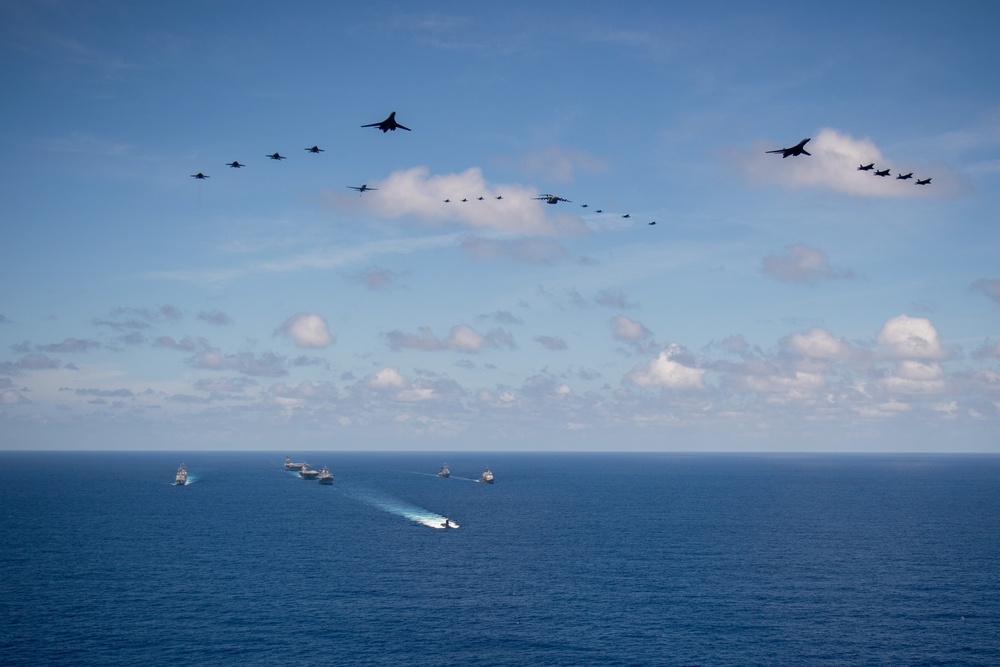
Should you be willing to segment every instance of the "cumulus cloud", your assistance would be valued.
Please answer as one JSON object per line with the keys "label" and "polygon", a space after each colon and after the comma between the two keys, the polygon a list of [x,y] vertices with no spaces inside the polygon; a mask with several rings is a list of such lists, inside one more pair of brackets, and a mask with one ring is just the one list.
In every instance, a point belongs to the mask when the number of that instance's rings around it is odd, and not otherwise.
{"label": "cumulus cloud", "polygon": [[191,358],[188,362],[194,367],[203,369],[221,371],[235,371],[249,376],[270,377],[280,377],[288,374],[285,358],[271,353],[264,353],[259,356],[250,352],[246,352],[234,354],[223,354],[218,348],[208,347],[200,353]]}
{"label": "cumulus cloud", "polygon": [[781,253],[767,256],[761,261],[761,271],[779,280],[786,282],[813,285],[821,281],[853,278],[853,274],[849,271],[837,270],[832,267],[825,252],[819,249],[810,247],[803,244],[795,244],[785,247]]}
{"label": "cumulus cloud", "polygon": [[428,327],[421,327],[416,335],[395,330],[384,335],[391,349],[414,349],[428,351],[436,351],[449,350],[466,353],[477,353],[485,349],[516,348],[516,344],[512,336],[501,329],[497,329],[485,335],[464,324],[452,326],[448,336],[443,339],[436,337]]}
{"label": "cumulus cloud", "polygon": [[297,347],[304,348],[325,348],[334,342],[334,338],[330,333],[325,319],[315,313],[300,313],[290,318],[281,326],[277,332],[292,340]]}
{"label": "cumulus cloud", "polygon": [[[885,197],[913,197],[939,195],[946,190],[939,185],[940,175],[933,186],[914,186],[914,180],[896,180],[899,171],[908,172],[929,168],[922,164],[899,164],[885,157],[870,138],[858,139],[830,128],[822,128],[806,147],[812,156],[799,156],[783,159],[779,156],[766,154],[766,150],[778,148],[778,145],[757,145],[751,153],[740,157],[740,165],[750,181],[759,184],[776,184],[792,187],[818,187],[862,196]],[[858,171],[858,165],[874,163],[877,169],[892,169],[892,176],[883,178],[874,176],[872,171]],[[924,178],[933,174],[914,173],[917,178]]]}
{"label": "cumulus cloud", "polygon": [[852,354],[852,346],[844,340],[835,338],[829,331],[820,327],[814,327],[806,332],[793,334],[783,341],[784,346],[791,351],[807,358],[825,360],[845,360]]}
{"label": "cumulus cloud", "polygon": [[612,319],[613,331],[613,335],[616,340],[628,342],[635,342],[647,339],[652,336],[652,332],[639,322],[632,319],[624,315],[618,315]]}
{"label": "cumulus cloud", "polygon": [[705,370],[683,364],[674,359],[682,353],[678,345],[671,345],[668,349],[660,352],[657,358],[645,364],[638,364],[627,374],[626,381],[634,386],[642,388],[659,386],[677,390],[688,389],[701,389],[705,387],[704,380]]}
{"label": "cumulus cloud", "polygon": [[944,390],[946,386],[943,369],[940,364],[933,362],[928,363],[912,360],[902,360],[895,367],[883,380],[886,389],[891,392],[909,394],[915,394],[938,393]]}
{"label": "cumulus cloud", "polygon": [[337,194],[329,195],[340,205],[364,206],[381,216],[389,218],[412,216],[424,224],[437,226],[443,223],[455,223],[475,229],[522,235],[560,236],[585,233],[587,229],[582,218],[532,200],[539,193],[525,186],[487,183],[478,167],[459,173],[432,175],[426,167],[415,167],[407,170],[394,172],[386,179],[378,183],[379,196],[356,202],[351,198]]}
{"label": "cumulus cloud", "polygon": [[891,358],[917,360],[938,360],[945,359],[948,355],[946,351],[940,344],[937,331],[927,318],[911,317],[903,314],[887,320],[877,337],[877,341]]}
{"label": "cumulus cloud", "polygon": [[1000,279],[979,279],[972,284],[969,288],[971,292],[983,294],[1000,306]]}

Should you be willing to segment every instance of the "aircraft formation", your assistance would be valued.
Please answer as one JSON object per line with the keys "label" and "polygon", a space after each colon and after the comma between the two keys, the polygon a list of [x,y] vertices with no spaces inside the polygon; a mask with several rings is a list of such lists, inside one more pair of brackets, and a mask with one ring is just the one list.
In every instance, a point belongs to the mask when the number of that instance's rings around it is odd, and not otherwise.
{"label": "aircraft formation", "polygon": [[[765,152],[769,154],[782,154],[782,159],[792,156],[804,155],[811,156],[811,153],[807,152],[804,147],[812,138],[805,138],[794,146],[786,148],[782,148]],[[873,171],[874,176],[883,177],[887,177],[891,175],[891,169],[876,170],[874,162],[865,165],[863,164],[856,169],[859,171]],[[895,180],[907,180],[913,177],[913,173],[911,172],[904,174],[900,171],[897,175]],[[914,180],[916,185],[927,185],[931,183],[932,177]]]}

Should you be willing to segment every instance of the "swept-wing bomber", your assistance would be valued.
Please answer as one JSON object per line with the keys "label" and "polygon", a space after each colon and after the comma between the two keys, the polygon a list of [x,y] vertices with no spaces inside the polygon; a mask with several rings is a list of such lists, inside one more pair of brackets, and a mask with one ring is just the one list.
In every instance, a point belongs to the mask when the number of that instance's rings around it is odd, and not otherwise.
{"label": "swept-wing bomber", "polygon": [[570,200],[560,197],[556,195],[548,194],[542,194],[537,197],[534,197],[531,199],[544,201],[548,204],[556,204],[560,202],[570,202]]}
{"label": "swept-wing bomber", "polygon": [[378,188],[372,188],[367,186],[367,184],[363,184],[360,186],[347,186],[348,188],[353,189],[359,192],[359,195],[367,191],[374,191]]}
{"label": "swept-wing bomber", "polygon": [[890,169],[885,170],[878,171],[877,169],[874,173],[874,175],[882,177],[885,177],[890,175]]}
{"label": "swept-wing bomber", "polygon": [[867,165],[859,165],[859,166],[857,170],[862,171],[868,171],[873,169],[874,167],[874,163],[871,163]]}
{"label": "swept-wing bomber", "polygon": [[210,177],[206,175],[201,172],[196,173],[198,174],[191,175],[191,177],[199,180],[203,180],[208,178]]}
{"label": "swept-wing bomber", "polygon": [[276,153],[265,156],[273,160],[282,160],[287,159],[285,156],[281,156],[280,154],[276,152]]}
{"label": "swept-wing bomber", "polygon": [[810,156],[811,154],[804,149],[805,144],[811,140],[811,138],[805,138],[793,147],[779,149],[770,151],[766,151],[766,153],[781,153],[783,159],[792,156],[805,155]]}
{"label": "swept-wing bomber", "polygon": [[245,166],[245,165],[240,163],[237,161],[232,161],[234,162],[226,163],[228,167],[235,168],[241,168]]}
{"label": "swept-wing bomber", "polygon": [[385,120],[375,123],[363,125],[360,127],[376,127],[384,133],[390,131],[394,131],[398,128],[404,130],[411,131],[410,128],[404,126],[398,123],[395,119],[396,112],[394,110]]}
{"label": "swept-wing bomber", "polygon": [[913,175],[911,171],[910,173],[897,175],[896,180],[906,180],[912,178]]}
{"label": "swept-wing bomber", "polygon": [[314,146],[305,149],[306,151],[317,154],[321,152],[324,152],[324,149],[320,149],[318,146],[314,145]]}
{"label": "swept-wing bomber", "polygon": [[927,179],[917,179],[914,184],[921,185],[926,185],[931,183],[932,178],[928,177]]}

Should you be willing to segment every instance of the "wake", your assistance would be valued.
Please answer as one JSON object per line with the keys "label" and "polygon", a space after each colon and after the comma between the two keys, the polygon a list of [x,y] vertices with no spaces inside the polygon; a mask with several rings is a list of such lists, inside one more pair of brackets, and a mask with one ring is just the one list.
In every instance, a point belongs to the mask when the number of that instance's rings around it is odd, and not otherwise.
{"label": "wake", "polygon": [[[340,491],[349,497],[392,514],[403,517],[416,523],[435,529],[444,529],[446,517],[426,509],[418,507],[395,498],[378,494],[373,492],[359,491],[349,491],[339,487]],[[450,528],[458,528],[459,524],[448,518]]]}

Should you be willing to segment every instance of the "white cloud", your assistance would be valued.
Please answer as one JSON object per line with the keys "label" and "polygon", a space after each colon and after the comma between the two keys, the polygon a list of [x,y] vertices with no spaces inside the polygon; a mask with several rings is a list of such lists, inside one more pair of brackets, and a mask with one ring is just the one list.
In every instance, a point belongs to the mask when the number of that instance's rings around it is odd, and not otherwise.
{"label": "white cloud", "polygon": [[406,388],[409,383],[396,368],[390,367],[385,367],[366,378],[364,382],[365,386],[377,390],[401,390]]}
{"label": "white cloud", "polygon": [[329,197],[340,205],[362,206],[386,218],[413,216],[425,224],[437,226],[446,222],[461,224],[474,229],[526,235],[561,236],[586,233],[587,228],[582,218],[532,199],[538,192],[523,185],[490,184],[486,182],[479,168],[474,167],[460,173],[431,175],[426,167],[415,167],[404,171],[396,171],[376,185],[378,192],[360,199],[334,193]]}
{"label": "white cloud", "polygon": [[385,336],[390,346],[394,349],[408,348],[429,351],[450,350],[467,353],[477,353],[485,349],[493,349],[505,347],[511,349],[516,347],[513,337],[501,329],[496,329],[487,334],[481,334],[465,324],[452,326],[448,337],[442,339],[435,336],[429,328],[421,327],[418,334],[409,334],[399,331],[388,332]]}
{"label": "white cloud", "polygon": [[852,272],[834,269],[824,251],[801,244],[794,244],[784,248],[783,253],[766,256],[761,263],[761,271],[779,280],[792,283],[813,284],[819,281],[826,280],[847,279],[852,277]]}
{"label": "white cloud", "polygon": [[612,319],[614,338],[621,341],[638,341],[646,339],[652,336],[652,332],[642,324],[624,315],[618,315]]}
{"label": "white cloud", "polygon": [[330,333],[325,319],[314,313],[300,313],[288,319],[278,331],[285,336],[291,339],[298,348],[325,348],[334,342],[334,338]]}
{"label": "white cloud", "polygon": [[787,348],[803,356],[813,359],[843,360],[849,357],[851,353],[851,346],[843,340],[835,338],[829,331],[820,327],[813,327],[807,332],[793,334],[785,340]]}
{"label": "white cloud", "polygon": [[877,342],[884,347],[890,357],[901,359],[932,360],[940,360],[949,356],[939,343],[937,331],[928,319],[901,315],[888,319],[877,337]]}
{"label": "white cloud", "polygon": [[912,360],[903,360],[898,363],[893,370],[883,381],[887,391],[908,394],[941,393],[946,387],[943,370],[939,363],[924,363]]}
{"label": "white cloud", "polygon": [[638,364],[627,374],[626,379],[632,385],[638,387],[647,387],[660,386],[672,389],[701,389],[705,386],[703,380],[705,370],[687,366],[672,359],[680,353],[680,348],[674,344],[668,349],[660,352],[658,358],[646,364]]}

